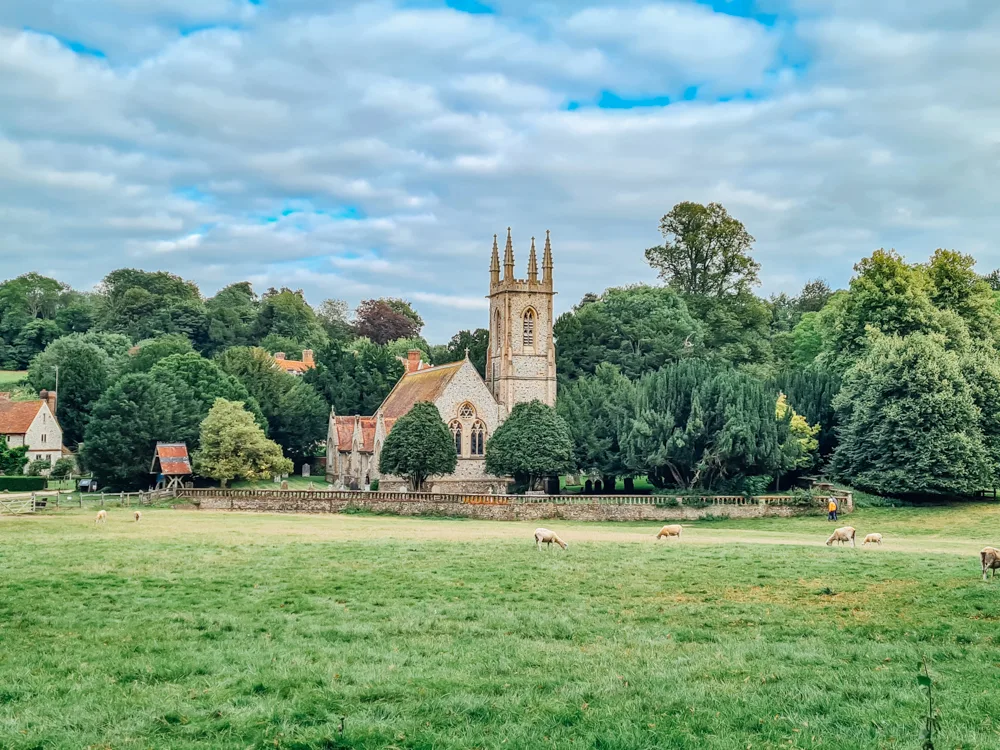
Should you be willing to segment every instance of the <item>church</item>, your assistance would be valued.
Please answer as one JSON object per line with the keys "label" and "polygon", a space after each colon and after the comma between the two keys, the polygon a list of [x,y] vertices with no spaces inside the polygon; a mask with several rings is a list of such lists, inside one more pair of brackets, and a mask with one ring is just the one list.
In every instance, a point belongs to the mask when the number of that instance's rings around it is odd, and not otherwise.
{"label": "church", "polygon": [[378,478],[380,491],[406,491],[408,483],[400,477],[379,474],[378,467],[381,449],[395,422],[420,401],[434,403],[453,436],[458,462],[453,474],[429,478],[426,489],[433,492],[504,493],[507,479],[488,475],[485,470],[485,445],[516,404],[536,399],[553,407],[556,399],[556,371],[553,332],[553,261],[548,231],[542,255],[542,273],[539,279],[534,237],[529,251],[527,279],[515,279],[513,242],[508,228],[502,275],[496,234],[494,238],[490,268],[489,307],[490,332],[485,381],[467,357],[461,361],[432,367],[421,361],[419,351],[409,352],[404,373],[373,416],[339,416],[330,411],[327,445],[327,481],[337,488],[364,488]]}

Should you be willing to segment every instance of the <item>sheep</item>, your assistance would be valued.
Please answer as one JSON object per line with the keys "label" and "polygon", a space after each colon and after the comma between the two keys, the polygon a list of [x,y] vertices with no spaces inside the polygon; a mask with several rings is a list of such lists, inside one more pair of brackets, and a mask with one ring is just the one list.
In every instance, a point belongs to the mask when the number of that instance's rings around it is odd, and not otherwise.
{"label": "sheep", "polygon": [[870,543],[875,544],[882,545],[882,535],[879,533],[870,533],[865,536],[862,546],[864,546]]}
{"label": "sheep", "polygon": [[669,538],[675,536],[680,540],[682,531],[682,526],[678,524],[673,525],[666,525],[661,528],[656,537],[659,541],[660,537],[665,537]]}
{"label": "sheep", "polygon": [[142,515],[140,511],[136,510],[134,513],[134,521],[137,523],[141,521],[141,519]]}
{"label": "sheep", "polygon": [[1000,549],[987,546],[981,550],[980,555],[982,570],[983,580],[987,580],[987,571],[992,570],[991,576],[995,578],[996,569],[1000,568]]}
{"label": "sheep", "polygon": [[826,542],[826,546],[831,546],[834,541],[840,542],[842,544],[849,541],[852,547],[855,547],[855,539],[856,531],[853,527],[847,526],[836,529],[831,535]]}
{"label": "sheep", "polygon": [[538,550],[541,551],[542,542],[546,544],[549,550],[552,543],[556,543],[565,551],[569,546],[553,531],[543,528],[537,528],[534,533],[534,536]]}
{"label": "sheep", "polygon": [[97,524],[106,523],[107,519],[107,511],[102,508],[97,514],[95,521],[95,525]]}

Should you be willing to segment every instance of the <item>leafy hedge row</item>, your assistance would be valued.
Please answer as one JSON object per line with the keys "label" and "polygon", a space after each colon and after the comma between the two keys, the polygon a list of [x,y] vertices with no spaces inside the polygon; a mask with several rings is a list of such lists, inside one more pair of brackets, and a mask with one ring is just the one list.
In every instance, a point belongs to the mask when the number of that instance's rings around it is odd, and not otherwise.
{"label": "leafy hedge row", "polygon": [[38,476],[0,476],[0,491],[20,492],[42,490],[46,489],[46,478]]}

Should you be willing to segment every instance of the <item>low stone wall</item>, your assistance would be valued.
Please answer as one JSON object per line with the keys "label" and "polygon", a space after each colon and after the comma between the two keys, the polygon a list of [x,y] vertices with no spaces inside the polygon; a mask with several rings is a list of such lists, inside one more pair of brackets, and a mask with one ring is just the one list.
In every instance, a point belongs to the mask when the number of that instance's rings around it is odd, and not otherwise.
{"label": "low stone wall", "polygon": [[611,497],[567,501],[536,498],[527,499],[501,496],[446,496],[438,494],[424,499],[417,494],[332,492],[329,497],[320,497],[323,493],[268,491],[223,491],[199,490],[193,499],[201,509],[259,512],[336,513],[356,511],[407,516],[447,516],[509,521],[553,519],[592,521],[690,521],[709,517],[746,518],[784,516],[822,512],[819,506],[790,506],[777,503],[775,498],[760,499],[726,498],[718,503],[690,505],[657,505],[654,498],[647,498],[642,502],[617,502]]}

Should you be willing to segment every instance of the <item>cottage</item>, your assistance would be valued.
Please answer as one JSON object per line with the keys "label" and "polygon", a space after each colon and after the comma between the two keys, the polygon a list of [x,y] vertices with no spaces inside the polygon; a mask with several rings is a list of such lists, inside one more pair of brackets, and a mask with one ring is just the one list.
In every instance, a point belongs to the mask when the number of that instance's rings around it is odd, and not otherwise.
{"label": "cottage", "polygon": [[285,352],[276,352],[273,356],[278,367],[289,374],[296,376],[300,376],[309,370],[315,368],[314,353],[310,348],[302,351],[302,357],[301,361],[291,360],[287,359]]}
{"label": "cottage", "polygon": [[28,446],[27,458],[29,462],[40,458],[52,465],[63,455],[62,430],[55,416],[57,400],[57,392],[41,390],[38,400],[12,401],[10,392],[0,392],[0,435],[4,435],[10,447]]}

